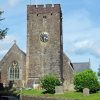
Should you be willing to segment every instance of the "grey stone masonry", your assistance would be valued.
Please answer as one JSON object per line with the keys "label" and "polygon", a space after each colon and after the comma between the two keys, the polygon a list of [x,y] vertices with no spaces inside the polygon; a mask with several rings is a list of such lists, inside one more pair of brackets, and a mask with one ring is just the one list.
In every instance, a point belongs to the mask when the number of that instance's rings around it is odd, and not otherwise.
{"label": "grey stone masonry", "polygon": [[[54,6],[50,5],[46,5],[46,7],[45,7],[42,5],[28,5],[27,8],[27,43],[27,65],[28,71],[27,76],[29,84],[31,84],[32,80],[35,81],[45,75],[50,73],[54,74],[58,77],[61,78],[62,76],[63,63],[62,57],[63,59],[63,54],[62,31],[62,14],[61,9],[59,4],[55,4]],[[42,40],[41,42],[41,36],[45,39],[48,41]],[[45,38],[42,35],[43,34],[47,37]]]}
{"label": "grey stone masonry", "polygon": [[60,13],[61,11],[60,12],[61,9],[60,4],[53,4],[55,5],[49,4],[45,4],[47,5],[28,5],[27,8],[27,13],[30,14],[41,14],[46,13],[44,14],[51,13]]}
{"label": "grey stone masonry", "polygon": [[[50,73],[50,74],[54,74],[55,76],[61,80],[64,90],[73,90],[73,67],[72,67],[70,59],[63,53],[63,42],[62,23],[62,13],[60,4],[53,4],[55,5],[49,4],[45,4],[47,5],[28,5],[27,8],[27,47],[26,45],[27,51],[26,49],[26,54],[21,50],[19,48],[14,42],[14,44],[0,62],[0,81],[6,85],[7,84],[9,84],[9,82],[14,82],[13,86],[16,87],[22,87],[33,88],[34,84],[40,84],[40,78]],[[17,71],[14,69],[18,68]],[[16,64],[19,65],[15,67]],[[16,62],[18,62],[17,63],[13,63]],[[17,76],[18,78],[18,79],[16,78]],[[13,69],[14,71],[11,70]]]}
{"label": "grey stone masonry", "polygon": [[[25,81],[26,79],[26,72],[25,74],[26,70],[26,54],[21,50],[19,48],[16,44],[15,42],[14,44],[3,58],[1,61],[0,65],[1,67],[1,83],[3,83],[7,85],[8,85],[10,81],[14,81],[14,83],[15,83],[17,87],[21,87],[22,85],[22,81]],[[11,66],[13,61],[17,61],[20,69],[20,73],[19,71],[20,75],[20,78],[17,80],[10,80],[9,78],[10,74],[9,73],[9,69]]]}

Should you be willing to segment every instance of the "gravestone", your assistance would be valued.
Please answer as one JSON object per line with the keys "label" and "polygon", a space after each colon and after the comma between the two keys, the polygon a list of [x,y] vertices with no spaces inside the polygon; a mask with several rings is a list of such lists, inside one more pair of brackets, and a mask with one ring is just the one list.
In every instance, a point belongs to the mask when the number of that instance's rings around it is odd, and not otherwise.
{"label": "gravestone", "polygon": [[22,80],[22,87],[25,88],[25,82],[26,81]]}
{"label": "gravestone", "polygon": [[63,88],[63,86],[55,86],[55,94],[63,94],[64,93]]}
{"label": "gravestone", "polygon": [[84,88],[83,91],[83,95],[85,96],[89,96],[89,89],[88,88]]}

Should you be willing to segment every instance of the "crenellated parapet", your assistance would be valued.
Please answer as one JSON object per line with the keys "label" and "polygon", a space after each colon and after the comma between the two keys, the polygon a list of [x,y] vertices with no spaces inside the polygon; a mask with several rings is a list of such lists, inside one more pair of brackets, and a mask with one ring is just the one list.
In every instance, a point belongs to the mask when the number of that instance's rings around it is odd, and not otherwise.
{"label": "crenellated parapet", "polygon": [[53,4],[55,5],[49,4],[45,4],[47,5],[27,5],[27,13],[30,14],[37,14],[50,13],[60,13],[61,11],[61,9],[60,4]]}

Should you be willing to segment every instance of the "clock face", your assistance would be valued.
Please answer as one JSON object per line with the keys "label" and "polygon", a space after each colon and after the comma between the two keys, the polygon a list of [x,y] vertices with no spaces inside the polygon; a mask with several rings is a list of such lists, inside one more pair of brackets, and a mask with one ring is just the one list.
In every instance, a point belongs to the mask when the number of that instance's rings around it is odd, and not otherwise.
{"label": "clock face", "polygon": [[46,32],[44,32],[40,34],[40,40],[43,42],[47,42],[48,40],[48,33]]}

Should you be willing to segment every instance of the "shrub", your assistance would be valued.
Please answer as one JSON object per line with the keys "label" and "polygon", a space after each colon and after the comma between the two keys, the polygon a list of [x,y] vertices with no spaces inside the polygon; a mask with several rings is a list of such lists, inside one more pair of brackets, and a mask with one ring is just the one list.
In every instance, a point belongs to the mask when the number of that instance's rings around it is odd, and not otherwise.
{"label": "shrub", "polygon": [[96,73],[91,70],[88,70],[78,73],[75,74],[74,79],[75,90],[77,91],[81,91],[82,92],[84,88],[89,88],[90,89],[90,93],[93,93],[99,90],[99,84],[98,79],[96,75]]}
{"label": "shrub", "polygon": [[55,93],[55,86],[59,86],[60,84],[60,82],[58,78],[53,75],[49,74],[50,75],[45,75],[42,79],[41,77],[41,82],[40,80],[42,88],[46,90],[46,93],[51,93],[51,94]]}
{"label": "shrub", "polygon": [[100,80],[99,82],[99,92],[100,90]]}

